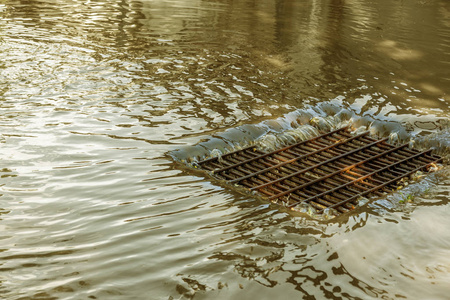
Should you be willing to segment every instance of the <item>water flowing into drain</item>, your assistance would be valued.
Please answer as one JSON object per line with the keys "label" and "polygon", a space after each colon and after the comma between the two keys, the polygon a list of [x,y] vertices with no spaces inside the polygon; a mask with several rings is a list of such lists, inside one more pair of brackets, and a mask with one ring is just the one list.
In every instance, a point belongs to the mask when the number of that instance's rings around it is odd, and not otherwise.
{"label": "water flowing into drain", "polygon": [[304,211],[306,207],[313,210],[319,214],[334,215],[345,213],[351,210],[367,197],[378,195],[396,188],[399,181],[420,171],[428,171],[443,160],[439,156],[432,154],[430,150],[421,152],[410,148],[409,144],[395,145],[388,142],[388,138],[378,139],[371,137],[368,131],[353,135],[347,126],[339,129],[271,151],[259,148],[255,145],[215,157],[211,157],[198,162],[196,166],[201,169],[209,172],[217,179],[224,180],[231,185],[238,185],[246,188],[271,201],[299,211]]}

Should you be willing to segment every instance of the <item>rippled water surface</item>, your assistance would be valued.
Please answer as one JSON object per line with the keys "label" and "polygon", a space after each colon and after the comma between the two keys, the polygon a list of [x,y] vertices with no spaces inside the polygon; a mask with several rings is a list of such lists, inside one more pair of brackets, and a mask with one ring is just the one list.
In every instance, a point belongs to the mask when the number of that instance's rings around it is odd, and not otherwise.
{"label": "rippled water surface", "polygon": [[[377,133],[386,135],[399,126],[422,147],[434,146],[448,159],[450,136],[448,128],[450,92],[450,3],[445,0],[404,1],[322,0],[212,0],[122,1],[0,0],[0,298],[11,299],[364,299],[372,298],[447,299],[450,291],[450,177],[448,167],[399,192],[377,200],[333,222],[320,222],[210,181],[204,174],[192,172],[175,160],[204,155],[217,147],[230,147],[252,141],[264,134],[289,130],[291,115],[333,116],[345,110],[356,118],[378,126]],[[402,201],[405,193],[414,194],[412,203]]]}

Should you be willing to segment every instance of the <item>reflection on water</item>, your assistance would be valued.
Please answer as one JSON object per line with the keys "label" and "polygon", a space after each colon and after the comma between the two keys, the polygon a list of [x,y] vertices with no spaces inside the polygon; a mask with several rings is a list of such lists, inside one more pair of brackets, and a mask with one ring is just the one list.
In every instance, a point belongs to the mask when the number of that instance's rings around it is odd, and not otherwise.
{"label": "reflection on water", "polygon": [[436,147],[448,156],[449,73],[450,51],[450,7],[448,1],[351,1],[317,0],[211,1],[193,0],[153,1],[64,1],[0,0],[0,150],[0,298],[13,299],[175,299],[183,298],[208,299],[296,297],[335,298],[446,298],[450,279],[449,182],[448,168],[437,177],[418,182],[413,201],[400,204],[401,194],[378,200],[335,223],[320,223],[301,216],[294,216],[276,206],[224,188],[202,176],[178,170],[167,153],[181,153],[193,144],[186,156],[204,155],[221,143],[223,149],[253,142],[259,136],[287,131],[294,115],[304,118],[350,112],[363,126],[370,119],[377,131],[387,135],[391,127],[376,124],[400,124],[420,147]]}

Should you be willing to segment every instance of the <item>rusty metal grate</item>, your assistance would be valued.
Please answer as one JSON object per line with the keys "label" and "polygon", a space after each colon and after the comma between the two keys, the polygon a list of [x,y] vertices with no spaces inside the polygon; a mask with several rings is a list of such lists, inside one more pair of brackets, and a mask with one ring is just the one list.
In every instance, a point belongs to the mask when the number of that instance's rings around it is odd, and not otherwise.
{"label": "rusty metal grate", "polygon": [[340,129],[267,153],[254,147],[249,147],[217,157],[211,158],[198,162],[198,168],[209,171],[216,179],[226,180],[228,184],[243,186],[274,202],[291,207],[307,202],[321,214],[327,208],[333,208],[340,213],[344,213],[354,208],[359,198],[380,195],[386,191],[391,191],[401,179],[421,170],[428,169],[432,164],[441,162],[442,158],[431,154],[431,150],[422,152],[408,148],[408,144],[398,145],[393,145],[387,142],[387,138],[383,139],[375,139],[366,132],[353,136],[345,126]]}

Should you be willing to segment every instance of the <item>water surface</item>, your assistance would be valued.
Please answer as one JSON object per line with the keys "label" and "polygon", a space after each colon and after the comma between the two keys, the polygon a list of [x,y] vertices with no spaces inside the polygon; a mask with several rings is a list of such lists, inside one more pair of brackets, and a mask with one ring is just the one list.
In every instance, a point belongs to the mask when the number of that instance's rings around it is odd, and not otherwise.
{"label": "water surface", "polygon": [[218,0],[116,1],[0,0],[0,297],[7,299],[228,299],[258,298],[355,299],[381,298],[438,299],[448,298],[450,277],[450,176],[447,168],[410,187],[415,196],[413,203],[400,203],[403,195],[397,192],[332,223],[319,222],[209,181],[208,177],[184,169],[168,155],[200,142],[211,141],[197,155],[213,150],[213,145],[246,143],[266,132],[288,130],[290,113],[304,111],[323,116],[346,110],[363,120],[377,120],[401,127],[423,147],[436,146],[447,156],[450,143],[448,130],[450,79],[450,6],[448,1],[390,1],[282,0],[244,1]]}

